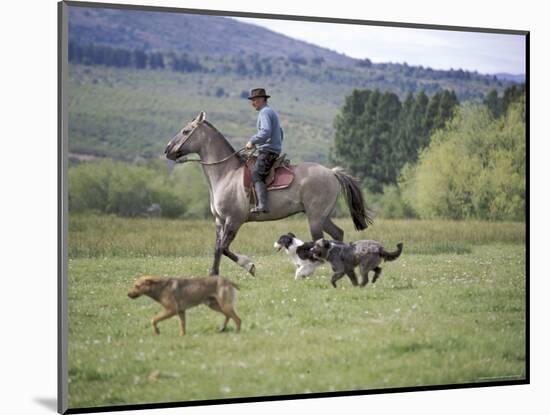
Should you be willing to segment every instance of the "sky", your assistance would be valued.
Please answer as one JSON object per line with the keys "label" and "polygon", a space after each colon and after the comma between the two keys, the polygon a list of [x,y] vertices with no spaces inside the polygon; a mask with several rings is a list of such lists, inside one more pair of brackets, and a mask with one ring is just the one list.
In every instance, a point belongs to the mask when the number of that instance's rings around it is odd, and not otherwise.
{"label": "sky", "polygon": [[342,53],[352,57],[361,59],[368,58],[374,63],[391,62],[442,69],[461,69],[488,74],[498,73],[525,74],[525,36],[519,35],[497,34],[402,28],[344,24],[243,18],[238,17],[239,21],[258,25],[279,33]]}

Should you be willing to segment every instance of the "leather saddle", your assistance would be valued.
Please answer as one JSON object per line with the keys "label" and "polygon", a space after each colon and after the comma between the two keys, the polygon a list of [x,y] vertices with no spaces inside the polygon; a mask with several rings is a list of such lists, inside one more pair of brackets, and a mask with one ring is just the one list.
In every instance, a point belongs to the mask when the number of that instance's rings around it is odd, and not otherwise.
{"label": "leather saddle", "polygon": [[[286,154],[282,154],[279,158],[277,158],[272,167],[268,176],[265,181],[268,191],[282,189],[289,187],[294,178],[293,166],[290,165],[290,161],[286,158]],[[255,202],[255,192],[252,180],[252,170],[257,160],[256,156],[252,156],[247,160],[243,170],[243,183],[247,194],[251,196],[251,202]]]}

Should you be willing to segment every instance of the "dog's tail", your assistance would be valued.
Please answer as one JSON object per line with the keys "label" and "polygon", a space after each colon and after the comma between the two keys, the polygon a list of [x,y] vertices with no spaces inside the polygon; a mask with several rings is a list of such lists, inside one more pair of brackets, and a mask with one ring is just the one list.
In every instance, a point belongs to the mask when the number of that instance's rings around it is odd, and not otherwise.
{"label": "dog's tail", "polygon": [[227,297],[226,299],[234,308],[236,304],[237,294],[235,290],[240,290],[237,284],[233,283],[232,281],[228,281],[230,287],[227,293]]}
{"label": "dog's tail", "polygon": [[240,290],[239,286],[235,283],[225,278],[220,277],[218,281],[218,286],[217,299],[222,309],[227,305],[235,306],[236,302],[237,294],[236,290]]}
{"label": "dog's tail", "polygon": [[397,244],[397,250],[392,252],[388,252],[383,249],[381,251],[380,256],[386,261],[392,261],[396,259],[401,255],[403,246],[403,242],[402,244],[401,242]]}
{"label": "dog's tail", "polygon": [[369,224],[373,224],[372,214],[366,207],[364,198],[358,180],[352,176],[348,174],[340,167],[334,167],[332,170],[340,184],[342,190],[345,196],[352,219],[356,230],[363,230],[367,228]]}
{"label": "dog's tail", "polygon": [[238,290],[240,290],[240,287],[235,283],[224,277],[219,277],[218,282],[218,287],[226,286],[227,285],[234,288]]}

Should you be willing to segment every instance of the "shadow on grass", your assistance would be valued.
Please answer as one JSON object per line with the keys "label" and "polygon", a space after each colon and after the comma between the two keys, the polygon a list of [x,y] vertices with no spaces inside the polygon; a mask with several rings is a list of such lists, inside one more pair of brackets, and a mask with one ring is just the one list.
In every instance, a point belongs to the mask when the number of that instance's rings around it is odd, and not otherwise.
{"label": "shadow on grass", "polygon": [[404,247],[404,252],[412,254],[428,255],[451,254],[463,255],[472,253],[472,246],[461,242],[447,241],[441,242],[413,244]]}

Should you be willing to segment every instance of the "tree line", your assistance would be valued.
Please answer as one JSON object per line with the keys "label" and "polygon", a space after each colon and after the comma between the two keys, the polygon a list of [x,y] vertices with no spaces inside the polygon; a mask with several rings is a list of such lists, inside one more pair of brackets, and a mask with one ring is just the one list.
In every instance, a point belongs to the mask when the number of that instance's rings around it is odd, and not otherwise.
{"label": "tree line", "polygon": [[162,52],[146,52],[140,49],[135,49],[119,48],[95,44],[89,44],[83,45],[73,42],[69,42],[68,57],[70,63],[74,63],[88,65],[100,65],[123,68],[128,67],[139,69],[163,69],[168,68],[175,71],[184,72],[192,72],[203,71],[204,67],[194,58],[186,54],[178,54],[171,52],[166,53]]}
{"label": "tree line", "polygon": [[459,69],[441,70],[395,63],[373,63],[368,59],[358,61],[355,67],[335,66],[320,56],[307,58],[296,54],[285,56],[261,56],[257,53],[237,55],[197,55],[167,51],[150,51],[90,43],[84,44],[72,40],[69,44],[69,62],[87,65],[98,65],[144,69],[167,69],[180,72],[194,72],[213,73],[222,75],[233,74],[243,77],[255,78],[260,77],[269,77],[272,81],[283,80],[287,77],[299,77],[315,83],[329,82],[335,84],[352,85],[357,88],[372,86],[382,89],[398,90],[401,98],[405,96],[407,91],[417,92],[423,90],[429,95],[444,89],[453,89],[459,99],[481,99],[489,87],[501,88],[504,83],[492,75],[484,75]]}

